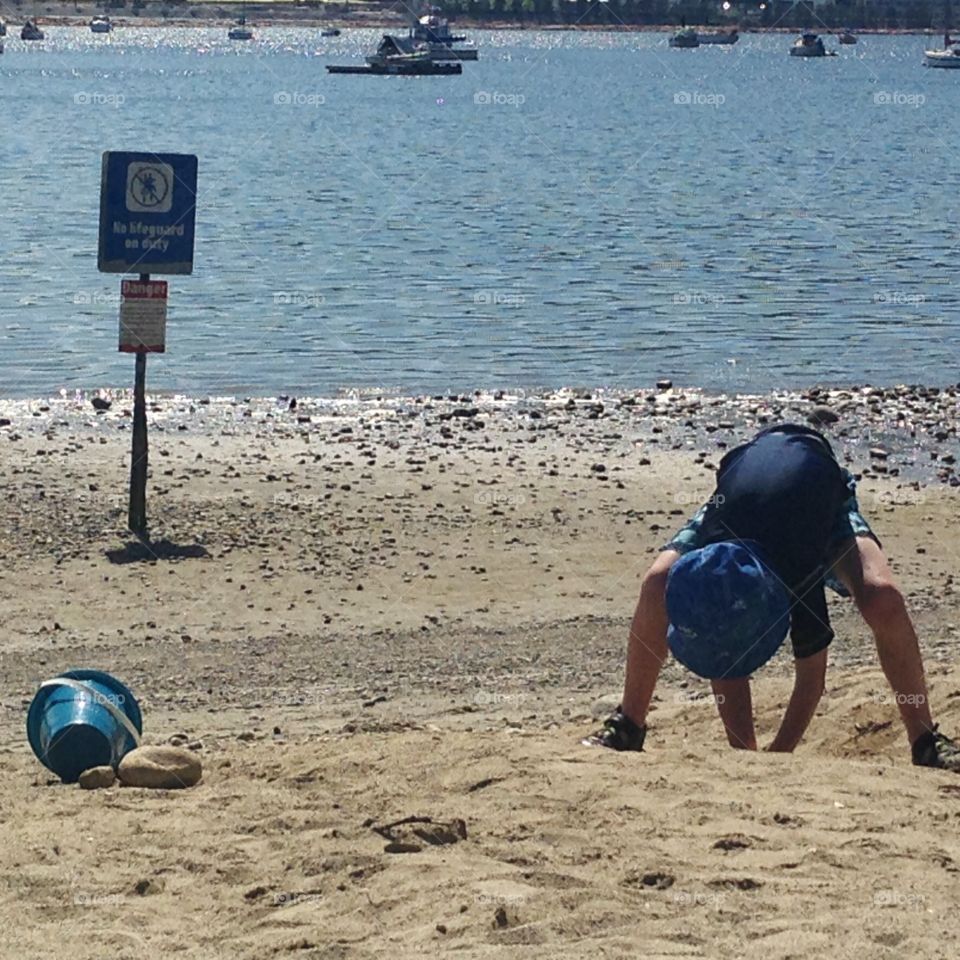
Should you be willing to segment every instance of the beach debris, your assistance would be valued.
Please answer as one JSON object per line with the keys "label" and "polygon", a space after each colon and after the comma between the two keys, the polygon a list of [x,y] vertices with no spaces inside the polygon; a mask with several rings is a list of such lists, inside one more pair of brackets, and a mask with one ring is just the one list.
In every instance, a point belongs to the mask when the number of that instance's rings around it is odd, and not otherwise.
{"label": "beach debris", "polygon": [[78,779],[80,787],[87,790],[106,788],[112,786],[116,780],[116,775],[114,767],[107,765],[90,768],[81,773]]}
{"label": "beach debris", "polygon": [[751,844],[750,840],[742,834],[732,834],[727,836],[719,838],[713,845],[713,849],[719,849],[725,851],[730,851],[750,848]]}
{"label": "beach debris", "polygon": [[501,929],[507,927],[509,924],[509,919],[505,907],[501,905],[502,906],[498,906],[494,914],[494,926]]}
{"label": "beach debris", "polygon": [[781,826],[794,827],[798,827],[803,826],[805,822],[802,817],[776,812],[773,817],[773,822]]}
{"label": "beach debris", "polygon": [[158,894],[164,890],[165,885],[163,880],[159,878],[145,878],[138,881],[134,886],[134,892],[140,896],[146,896]]}
{"label": "beach debris", "polygon": [[451,845],[467,839],[467,828],[464,820],[457,818],[448,821],[436,820],[429,816],[413,815],[381,826],[374,822],[367,824],[388,841],[384,849],[389,853],[409,853],[420,852],[428,846]]}
{"label": "beach debris", "polygon": [[886,460],[889,456],[889,451],[879,447],[874,447],[869,450],[869,454],[871,458],[882,460]]}
{"label": "beach debris", "polygon": [[91,405],[98,411],[104,412],[110,409],[112,405],[112,401],[99,396],[95,396],[91,398]]}
{"label": "beach debris", "polygon": [[660,890],[665,890],[670,888],[675,882],[675,878],[671,875],[663,872],[657,871],[642,873],[636,871],[632,871],[624,878],[623,883],[628,886],[636,886]]}
{"label": "beach debris", "polygon": [[725,878],[709,881],[707,885],[716,888],[731,888],[743,891],[752,891],[758,889],[763,886],[762,882],[748,877],[742,878]]}
{"label": "beach debris", "polygon": [[889,720],[885,721],[877,721],[871,720],[869,721],[859,722],[854,725],[858,736],[870,735],[887,729],[892,726],[893,721]]}
{"label": "beach debris", "polygon": [[179,747],[165,746],[144,746],[131,751],[124,756],[118,768],[118,774],[123,785],[128,786],[161,789],[177,789],[190,787],[199,782],[202,776],[202,765],[195,753]]}

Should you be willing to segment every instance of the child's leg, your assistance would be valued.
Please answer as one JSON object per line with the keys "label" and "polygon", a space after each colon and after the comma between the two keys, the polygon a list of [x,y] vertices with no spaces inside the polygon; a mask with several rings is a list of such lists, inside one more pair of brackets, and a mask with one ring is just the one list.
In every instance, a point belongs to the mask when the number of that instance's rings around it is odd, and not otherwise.
{"label": "child's leg", "polygon": [[643,578],[639,597],[629,634],[624,690],[621,707],[624,714],[640,726],[644,724],[649,706],[662,665],[668,655],[667,639],[668,621],[665,598],[667,577],[671,566],[681,555],[676,551],[664,550]]}
{"label": "child's leg", "polygon": [[848,543],[833,565],[834,571],[852,595],[861,614],[873,632],[882,668],[895,694],[898,707],[911,744],[933,726],[919,645],[903,596],[894,579],[882,550],[874,540],[866,536],[857,536],[853,542]]}
{"label": "child's leg", "polygon": [[749,678],[714,680],[711,683],[720,716],[726,731],[728,742],[736,749],[756,750],[757,746],[752,711],[752,704]]}

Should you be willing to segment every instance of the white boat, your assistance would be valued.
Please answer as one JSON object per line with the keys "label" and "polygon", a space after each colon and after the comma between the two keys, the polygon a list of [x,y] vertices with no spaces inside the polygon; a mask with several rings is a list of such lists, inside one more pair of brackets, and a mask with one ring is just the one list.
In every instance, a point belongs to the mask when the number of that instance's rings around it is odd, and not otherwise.
{"label": "white boat", "polygon": [[411,29],[411,36],[418,41],[441,43],[448,45],[463,42],[467,39],[464,35],[457,36],[451,32],[448,21],[440,16],[439,8],[432,8],[428,14],[420,17]]}
{"label": "white boat", "polygon": [[253,39],[254,35],[252,29],[247,26],[245,16],[241,15],[234,26],[229,29],[228,34],[228,38],[232,40],[248,41]]}
{"label": "white boat", "polygon": [[27,20],[24,24],[21,29],[20,37],[22,41],[41,41],[45,39],[45,33],[31,20]]}
{"label": "white boat", "polygon": [[112,31],[113,25],[108,16],[94,16],[89,23],[90,29],[93,33],[108,33]]}
{"label": "white boat", "polygon": [[414,54],[426,53],[434,62],[478,60],[478,50],[471,46],[454,46],[467,42],[466,36],[453,34],[450,28],[449,21],[443,18],[437,8],[432,8],[429,13],[418,18],[411,27],[406,38],[395,38],[405,53]]}
{"label": "white boat", "polygon": [[960,44],[955,44],[951,39],[948,30],[944,37],[944,48],[940,50],[925,50],[925,65],[929,67],[952,69],[960,69]]}
{"label": "white boat", "polygon": [[797,57],[818,57],[835,56],[835,53],[826,51],[822,40],[818,35],[811,33],[805,33],[797,39],[790,49],[790,55]]}
{"label": "white boat", "polygon": [[739,39],[738,30],[735,28],[727,32],[723,32],[704,34],[698,34],[698,40],[700,45],[731,45],[736,43]]}

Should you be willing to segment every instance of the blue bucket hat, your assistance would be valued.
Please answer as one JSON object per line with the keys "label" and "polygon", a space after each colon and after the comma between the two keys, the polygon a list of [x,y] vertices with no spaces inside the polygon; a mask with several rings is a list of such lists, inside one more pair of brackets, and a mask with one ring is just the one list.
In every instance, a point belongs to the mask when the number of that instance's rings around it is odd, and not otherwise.
{"label": "blue bucket hat", "polygon": [[696,674],[707,679],[734,679],[748,676],[769,660],[781,646],[787,634],[790,620],[790,599],[787,591],[764,558],[760,544],[751,541],[717,543],[687,553],[673,564],[667,579],[666,604],[670,624],[667,637],[668,645],[675,658]]}

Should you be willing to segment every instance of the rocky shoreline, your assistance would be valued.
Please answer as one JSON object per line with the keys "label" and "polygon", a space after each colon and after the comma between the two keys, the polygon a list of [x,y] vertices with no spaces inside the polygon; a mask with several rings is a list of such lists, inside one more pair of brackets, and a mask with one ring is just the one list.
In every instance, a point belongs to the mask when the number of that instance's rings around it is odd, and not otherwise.
{"label": "rocky shoreline", "polygon": [[[213,436],[285,436],[316,435],[318,439],[347,440],[356,428],[373,443],[423,442],[448,447],[478,431],[515,431],[520,427],[542,437],[556,430],[575,430],[584,444],[598,440],[642,441],[655,449],[675,451],[697,449],[699,462],[720,456],[723,450],[764,426],[783,421],[807,423],[827,432],[851,470],[864,477],[883,476],[915,482],[960,486],[956,460],[960,454],[960,386],[901,385],[888,387],[858,386],[750,394],[715,394],[661,380],[653,387],[637,390],[476,391],[468,394],[403,396],[387,388],[358,388],[334,397],[193,397],[152,393],[148,398],[150,429]],[[10,440],[56,432],[101,433],[127,429],[133,402],[130,390],[100,390],[40,399],[0,399],[0,436]]]}

